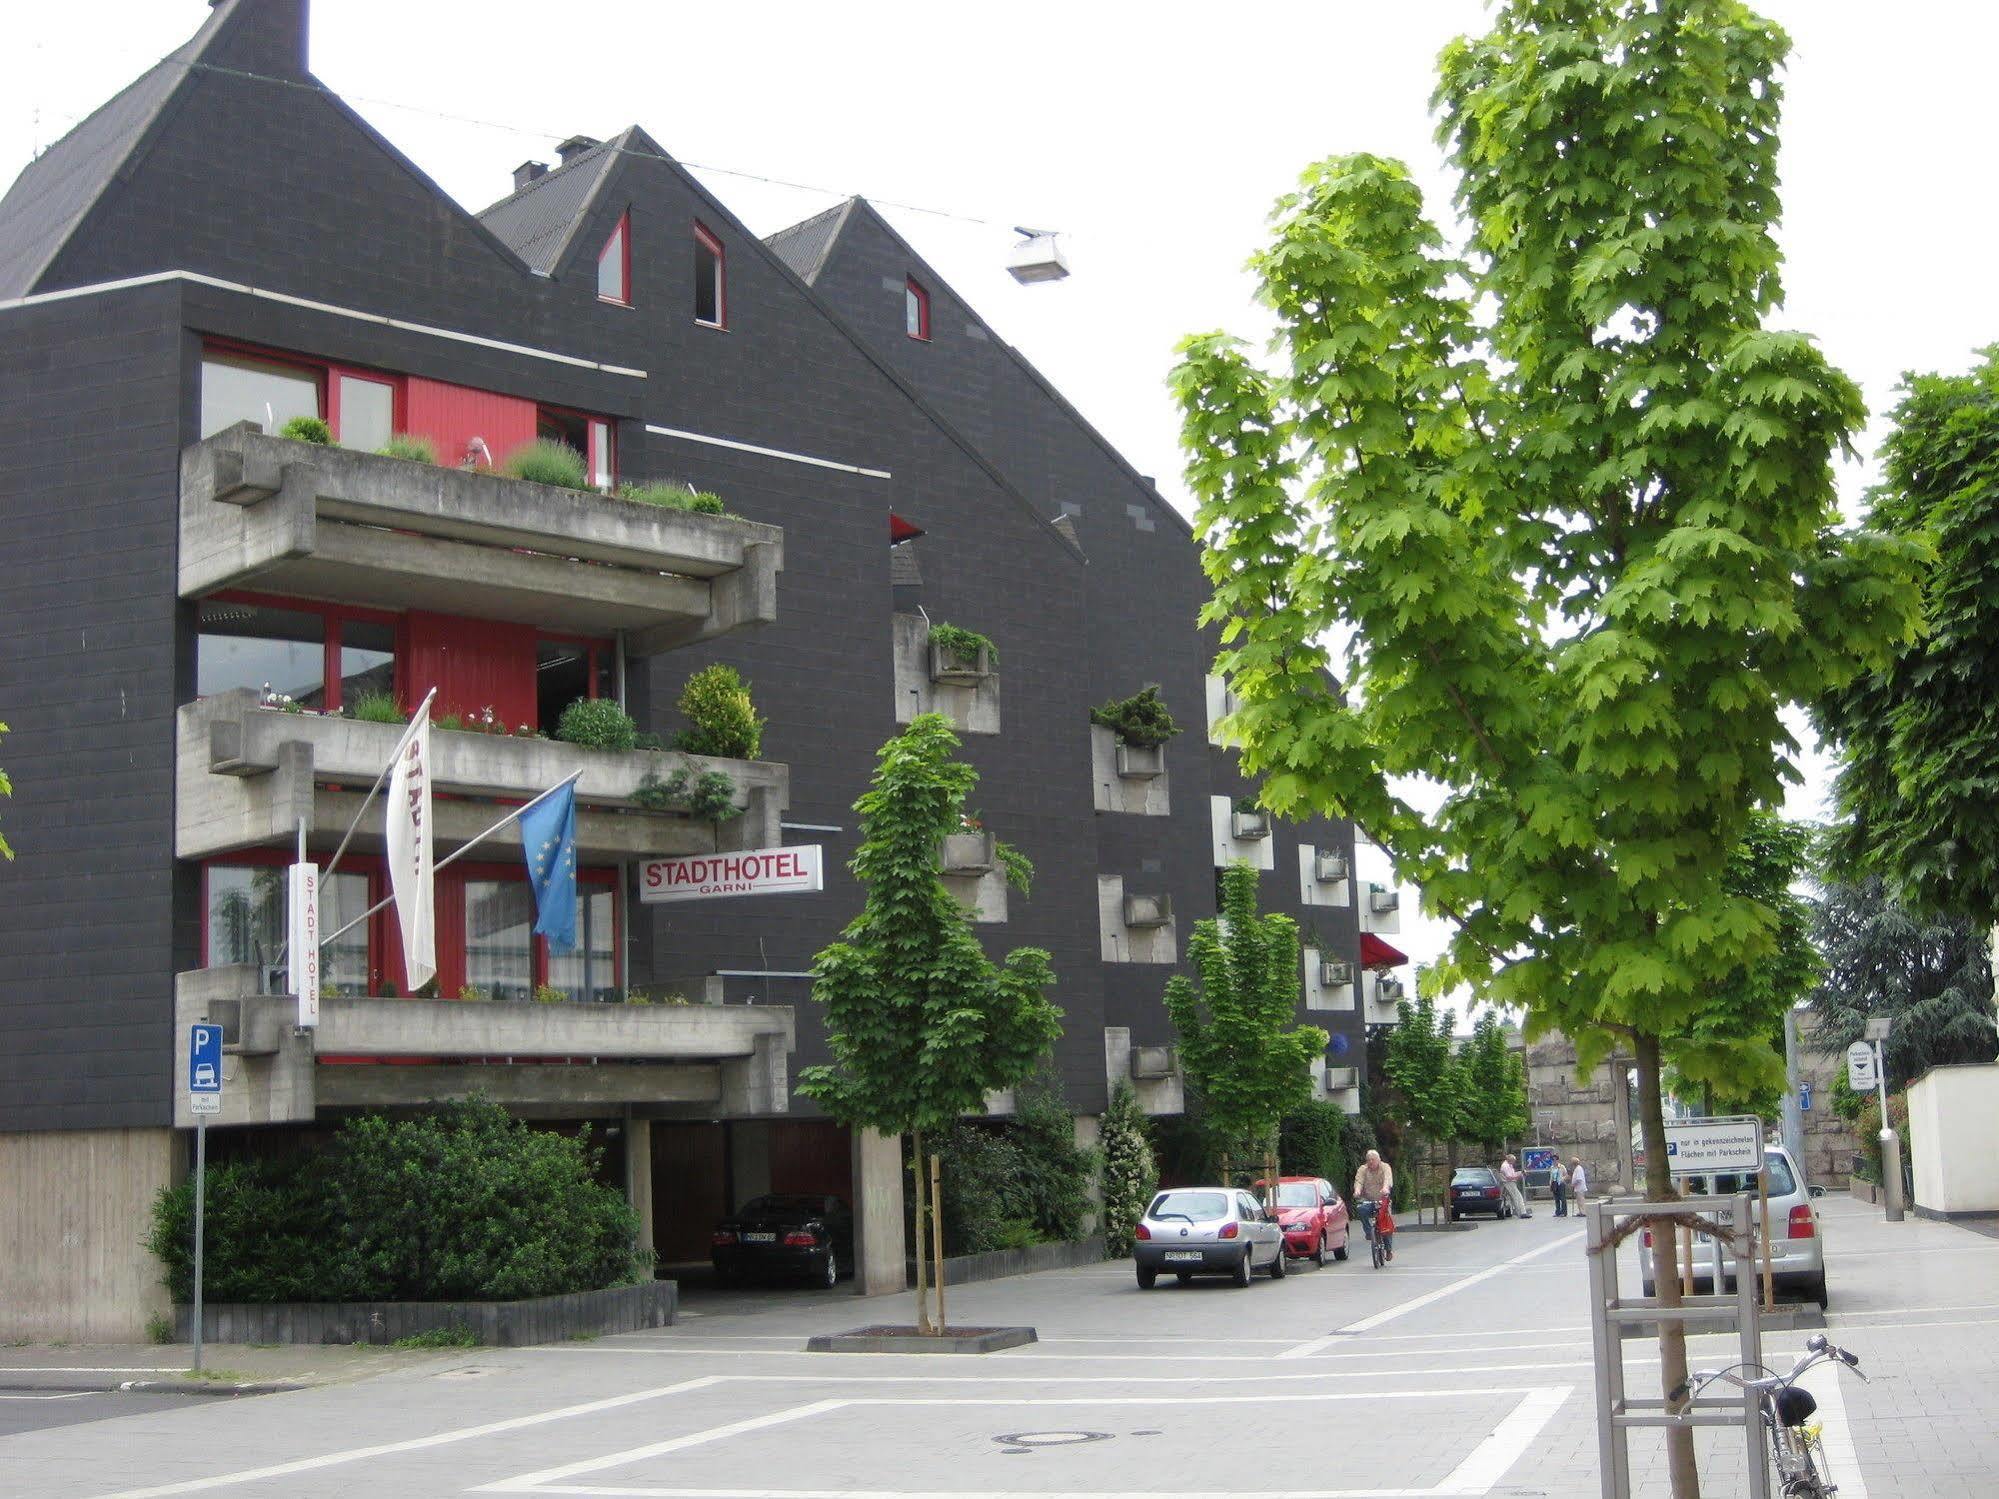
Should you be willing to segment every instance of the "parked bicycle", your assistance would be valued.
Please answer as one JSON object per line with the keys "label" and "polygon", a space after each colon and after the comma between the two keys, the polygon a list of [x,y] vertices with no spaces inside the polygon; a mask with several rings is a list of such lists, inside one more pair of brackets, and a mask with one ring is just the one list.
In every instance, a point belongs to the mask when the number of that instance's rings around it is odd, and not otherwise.
{"label": "parked bicycle", "polygon": [[1356,1202],[1351,1205],[1354,1215],[1358,1217],[1364,1236],[1370,1244],[1372,1263],[1377,1270],[1384,1265],[1387,1257],[1387,1245],[1390,1233],[1377,1231],[1377,1217],[1381,1203],[1371,1199]]}
{"label": "parked bicycle", "polygon": [[[1724,1369],[1694,1372],[1669,1398],[1669,1406],[1683,1400],[1690,1406],[1710,1383],[1723,1382],[1756,1394],[1765,1433],[1765,1449],[1778,1480],[1777,1492],[1787,1499],[1827,1499],[1838,1492],[1824,1469],[1820,1423],[1811,1420],[1818,1408],[1815,1397],[1795,1381],[1818,1362],[1837,1362],[1864,1380],[1857,1356],[1830,1343],[1823,1334],[1815,1334],[1788,1375],[1781,1375],[1759,1365],[1737,1364]],[[1745,1369],[1758,1371],[1754,1378],[1734,1372]]]}

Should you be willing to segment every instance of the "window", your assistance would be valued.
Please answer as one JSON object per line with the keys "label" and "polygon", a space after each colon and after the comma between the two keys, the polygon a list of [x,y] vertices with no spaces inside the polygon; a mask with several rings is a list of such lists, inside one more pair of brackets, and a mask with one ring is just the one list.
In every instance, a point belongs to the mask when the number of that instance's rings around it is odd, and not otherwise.
{"label": "window", "polygon": [[617,226],[601,251],[598,262],[597,291],[598,299],[622,305],[631,305],[630,271],[630,226],[628,213],[620,218]]}
{"label": "window", "polygon": [[250,421],[268,434],[277,434],[289,420],[301,416],[321,416],[322,379],[318,370],[213,351],[205,356],[202,365],[200,433],[204,439],[242,421]]}
{"label": "window", "polygon": [[536,722],[543,732],[552,734],[565,707],[579,698],[615,697],[615,685],[613,681],[614,649],[609,640],[594,641],[563,637],[542,639],[536,642]]}
{"label": "window", "polygon": [[493,1000],[527,1000],[534,989],[534,907],[532,894],[523,880],[468,879],[464,885],[465,931],[465,984]]}
{"label": "window", "polygon": [[392,381],[342,372],[334,378],[334,396],[330,423],[335,438],[345,447],[371,453],[378,452],[396,431],[396,384]]}
{"label": "window", "polygon": [[607,490],[615,485],[616,473],[614,431],[609,420],[550,406],[537,407],[537,435],[542,439],[562,443],[584,456],[590,481],[594,487]]}
{"label": "window", "polygon": [[724,250],[721,241],[697,221],[694,227],[695,251],[694,317],[698,323],[719,328],[726,326],[726,298]]}
{"label": "window", "polygon": [[926,341],[930,339],[930,305],[928,292],[913,277],[905,279],[905,330],[908,337]]}
{"label": "window", "polygon": [[237,688],[268,689],[314,711],[338,712],[365,694],[396,695],[397,616],[383,612],[342,608],[256,594],[228,592],[200,602],[197,614],[196,696],[210,696]]}
{"label": "window", "polygon": [[605,888],[579,888],[577,895],[576,949],[570,953],[547,953],[547,982],[577,1000],[616,1001],[619,997],[615,966],[613,892]]}
{"label": "window", "polygon": [[[260,992],[285,993],[288,988],[286,941],[287,871],[281,864],[257,867],[213,866],[206,872],[207,967],[244,964],[258,968]],[[366,922],[343,934],[322,952],[322,989],[347,998],[365,996],[368,991],[368,934]],[[366,874],[339,872],[321,883],[321,930],[337,931],[369,908],[370,881]]]}

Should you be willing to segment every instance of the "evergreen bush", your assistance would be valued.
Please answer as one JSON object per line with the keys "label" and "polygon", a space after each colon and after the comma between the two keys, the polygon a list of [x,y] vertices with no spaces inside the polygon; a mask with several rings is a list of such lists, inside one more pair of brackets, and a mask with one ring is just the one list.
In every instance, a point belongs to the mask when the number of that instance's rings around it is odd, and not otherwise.
{"label": "evergreen bush", "polygon": [[563,711],[558,722],[556,738],[585,748],[628,752],[636,747],[637,723],[614,701],[608,698],[586,699],[573,700]]}
{"label": "evergreen bush", "polygon": [[565,444],[547,439],[536,439],[522,446],[509,455],[502,470],[506,476],[530,482],[582,491],[591,490],[585,456]]}
{"label": "evergreen bush", "polygon": [[1132,1253],[1133,1230],[1156,1188],[1158,1173],[1135,1092],[1127,1081],[1120,1080],[1113,1090],[1101,1124],[1099,1151],[1099,1178],[1102,1201],[1102,1224],[1108,1256],[1119,1259]]}
{"label": "evergreen bush", "polygon": [[1090,711],[1091,723],[1110,729],[1124,743],[1134,748],[1157,748],[1182,731],[1159,696],[1160,688],[1155,684],[1148,684],[1138,693],[1125,699],[1108,702]]}
{"label": "evergreen bush", "polygon": [[692,675],[683,688],[676,704],[689,725],[676,736],[675,747],[688,753],[722,758],[756,760],[761,750],[761,736],[767,720],[757,715],[748,686],[733,667],[717,662]]}

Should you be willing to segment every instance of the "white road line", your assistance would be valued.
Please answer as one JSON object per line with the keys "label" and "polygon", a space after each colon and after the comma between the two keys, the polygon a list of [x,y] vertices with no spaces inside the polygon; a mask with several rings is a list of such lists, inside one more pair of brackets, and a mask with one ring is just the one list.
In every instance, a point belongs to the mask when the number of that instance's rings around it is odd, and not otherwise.
{"label": "white road line", "polygon": [[1817,1395],[1821,1429],[1821,1450],[1830,1479],[1836,1484],[1842,1499],[1868,1499],[1868,1489],[1860,1471],[1841,1385],[1841,1370],[1833,1365],[1820,1365],[1827,1378],[1807,1381]]}
{"label": "white road line", "polygon": [[[518,1348],[509,1351],[547,1356],[596,1357],[659,1357],[693,1355],[727,1355],[759,1359],[806,1359],[829,1365],[836,1360],[849,1364],[861,1361],[874,1363],[897,1354],[808,1352],[798,1348],[745,1350],[709,1345],[636,1348],[552,1345]],[[1022,1362],[1109,1365],[1136,1361],[1155,1362],[1158,1354],[1008,1353],[992,1356],[995,1363],[1013,1364]],[[1432,1351],[1416,1348],[1384,1349],[1326,1354],[1319,1362],[1347,1359],[1373,1361],[1429,1357]],[[1561,1342],[1511,1344],[1504,1348],[1475,1350],[1482,1355],[1503,1355],[1532,1350],[1587,1350],[1590,1345],[1580,1339]],[[1203,1355],[1201,1364],[1266,1364],[1274,1359],[1298,1356],[1288,1353]]]}
{"label": "white road line", "polygon": [[852,1402],[835,1399],[815,1402],[753,1417],[683,1436],[500,1481],[471,1490],[475,1493],[531,1493],[548,1483],[624,1465],[843,1408]]}
{"label": "white road line", "polygon": [[0,1394],[0,1400],[9,1401],[52,1401],[76,1399],[95,1392],[86,1391],[62,1393],[26,1393]]}
{"label": "white road line", "polygon": [[8,1366],[0,1367],[0,1377],[31,1373],[108,1374],[112,1373],[129,1374],[186,1374],[190,1372],[187,1366],[161,1367],[75,1366]]}
{"label": "white road line", "polygon": [[1572,1386],[1532,1390],[1486,1439],[1437,1486],[1437,1494],[1481,1496],[1490,1492],[1528,1449],[1571,1394]]}
{"label": "white road line", "polygon": [[374,1457],[441,1446],[573,1417],[623,1407],[715,1385],[721,1381],[715,1376],[706,1376],[667,1386],[400,1441],[355,1448],[252,1469],[107,1494],[97,1499],[164,1499],[168,1496],[196,1493],[345,1464]]}
{"label": "white road line", "polygon": [[[1071,1375],[1049,1372],[1013,1375],[938,1375],[927,1372],[898,1374],[855,1373],[844,1367],[837,1373],[734,1373],[714,1376],[720,1382],[767,1383],[918,1383],[926,1385],[1088,1385],[1143,1386],[1208,1385],[1229,1382],[1212,1375]],[[1391,1369],[1332,1370],[1322,1367],[1335,1359],[1315,1360],[1313,1372],[1272,1373],[1253,1376],[1260,1388],[1274,1382],[1315,1382],[1338,1379],[1410,1379],[1432,1374],[1440,1378],[1492,1373],[1529,1373],[1559,1369],[1583,1369],[1593,1367],[1589,1357],[1570,1360],[1496,1364],[1455,1364],[1448,1370]],[[1628,1359],[1627,1364],[1657,1363],[1657,1359]],[[829,1355],[801,1355],[820,1361]]]}
{"label": "white road line", "polygon": [[1563,1248],[1573,1247],[1581,1242],[1580,1233],[1568,1233],[1558,1238],[1515,1257],[1491,1266],[1420,1296],[1348,1325],[1332,1334],[1300,1344],[1277,1355],[1279,1359],[1311,1358],[1338,1342],[1343,1336],[1365,1332],[1499,1275],[1524,1262]]}

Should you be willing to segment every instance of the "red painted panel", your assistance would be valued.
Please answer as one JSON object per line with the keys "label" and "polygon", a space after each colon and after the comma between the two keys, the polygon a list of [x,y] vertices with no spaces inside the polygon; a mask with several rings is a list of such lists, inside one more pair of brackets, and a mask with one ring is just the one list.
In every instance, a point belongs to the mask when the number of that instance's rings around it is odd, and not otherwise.
{"label": "red painted panel", "polygon": [[436,446],[440,464],[458,467],[466,457],[471,438],[483,439],[494,467],[503,463],[513,450],[536,437],[536,407],[535,402],[411,376],[407,382],[405,418],[408,432],[430,438]]}
{"label": "red painted panel", "polygon": [[433,685],[439,690],[432,712],[432,720],[454,714],[467,719],[489,706],[510,725],[535,724],[538,716],[535,663],[537,633],[534,626],[463,618],[411,610],[407,617],[406,670],[401,673],[406,706],[414,706]]}

